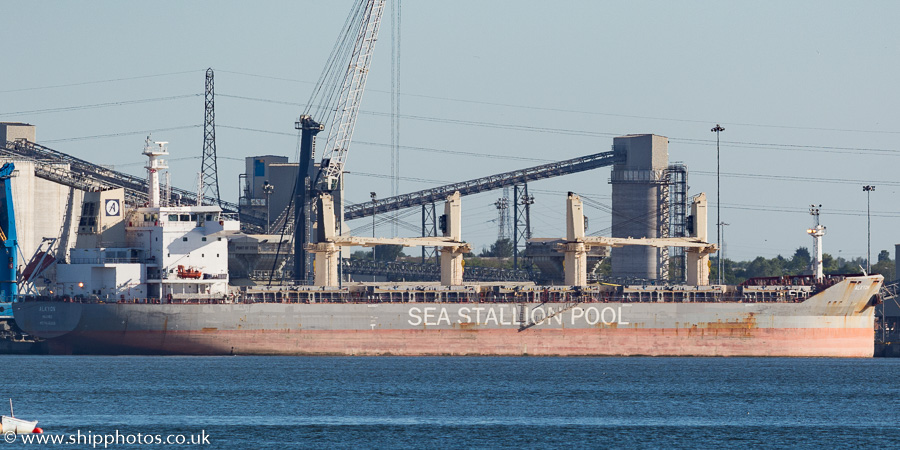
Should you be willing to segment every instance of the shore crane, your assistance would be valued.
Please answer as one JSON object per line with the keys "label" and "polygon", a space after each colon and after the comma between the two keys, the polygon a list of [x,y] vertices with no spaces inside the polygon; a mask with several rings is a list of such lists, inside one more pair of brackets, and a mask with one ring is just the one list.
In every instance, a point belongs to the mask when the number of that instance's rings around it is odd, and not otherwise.
{"label": "shore crane", "polygon": [[[344,28],[314,89],[305,111],[294,124],[301,133],[298,175],[294,194],[295,210],[293,278],[302,282],[310,279],[311,266],[306,248],[311,241],[311,229],[314,222],[312,204],[319,195],[336,193],[336,214],[341,214],[341,190],[342,176],[361,102],[384,9],[385,0],[359,0],[353,7]],[[324,153],[317,169],[315,165],[315,139],[317,134],[324,130],[326,122],[330,123]],[[339,93],[335,98],[329,86],[340,85]],[[321,114],[311,112],[315,106]],[[320,229],[317,234],[321,236],[325,231]]]}
{"label": "shore crane", "polygon": [[17,254],[18,246],[14,204],[11,186],[11,178],[15,176],[16,170],[13,163],[5,163],[0,170],[0,245],[0,255],[3,259],[0,271],[0,318],[12,318],[12,303],[18,301],[17,265]]}

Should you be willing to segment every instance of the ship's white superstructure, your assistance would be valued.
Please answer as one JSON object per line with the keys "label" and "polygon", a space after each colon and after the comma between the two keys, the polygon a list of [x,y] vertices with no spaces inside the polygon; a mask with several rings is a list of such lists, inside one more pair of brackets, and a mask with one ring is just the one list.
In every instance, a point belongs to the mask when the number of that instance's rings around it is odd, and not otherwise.
{"label": "ship's white superstructure", "polygon": [[124,211],[124,189],[87,193],[83,202],[76,244],[69,254],[69,264],[59,264],[56,289],[50,294],[77,297],[97,298],[108,301],[138,301],[207,298],[222,298],[228,295],[227,234],[239,231],[239,221],[224,217],[219,206],[179,206],[161,205],[159,189],[159,170],[168,167],[157,157],[169,154],[163,142],[152,142],[148,136],[144,153],[150,160],[147,166],[150,182],[149,205]]}

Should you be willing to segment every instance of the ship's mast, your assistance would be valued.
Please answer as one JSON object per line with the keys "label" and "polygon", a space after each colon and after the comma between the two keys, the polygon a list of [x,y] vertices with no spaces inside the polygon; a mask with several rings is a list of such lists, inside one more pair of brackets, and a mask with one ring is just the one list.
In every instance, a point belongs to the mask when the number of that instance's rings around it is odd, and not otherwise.
{"label": "ship's mast", "polygon": [[148,171],[149,181],[149,188],[148,192],[149,202],[149,207],[156,208],[160,207],[160,189],[159,170],[168,168],[167,162],[159,157],[164,156],[168,156],[167,146],[168,142],[163,141],[157,142],[151,141],[149,134],[145,142],[143,154],[150,158],[146,167]]}
{"label": "ship's mast", "polygon": [[823,269],[822,244],[822,238],[826,233],[826,227],[819,224],[819,208],[823,205],[810,205],[810,213],[814,218],[814,227],[807,230],[807,233],[812,236],[814,241],[813,250],[814,255],[813,270],[817,282],[821,282],[824,278]]}

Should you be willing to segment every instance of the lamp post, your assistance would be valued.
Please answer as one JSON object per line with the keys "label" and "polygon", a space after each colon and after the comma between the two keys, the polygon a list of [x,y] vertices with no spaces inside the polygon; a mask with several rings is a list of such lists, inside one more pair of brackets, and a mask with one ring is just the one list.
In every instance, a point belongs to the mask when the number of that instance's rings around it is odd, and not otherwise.
{"label": "lamp post", "polygon": [[[717,244],[721,244],[721,226],[722,224],[720,212],[721,207],[720,184],[720,156],[719,141],[720,133],[726,129],[718,124],[710,131],[716,133],[717,141]],[[722,264],[721,251],[717,255],[717,274],[718,284],[722,285]]]}
{"label": "lamp post", "polygon": [[[375,237],[375,232],[376,224],[375,226],[376,212],[376,208],[377,204],[376,199],[376,194],[374,191],[369,193],[373,203],[373,215],[372,213],[373,221],[373,228],[372,235],[374,239]],[[375,247],[373,244],[373,264],[375,260]]]}
{"label": "lamp post", "polygon": [[267,221],[266,232],[267,234],[271,234],[270,225],[270,196],[274,191],[274,187],[267,179],[262,186],[263,192],[266,198],[266,223]]}
{"label": "lamp post", "polygon": [[867,266],[866,270],[867,274],[871,271],[870,259],[871,251],[871,230],[870,207],[870,193],[875,190],[875,185],[866,185],[862,187],[864,192],[865,190],[867,197],[867,256],[866,260]]}
{"label": "lamp post", "polygon": [[[727,223],[719,222],[719,224],[722,228],[722,241],[721,248],[719,252],[720,259],[724,255],[726,247],[725,238],[725,226],[729,226],[731,224]],[[725,261],[722,261],[720,270],[719,275],[720,273],[720,285],[727,280],[725,280],[724,271]]]}

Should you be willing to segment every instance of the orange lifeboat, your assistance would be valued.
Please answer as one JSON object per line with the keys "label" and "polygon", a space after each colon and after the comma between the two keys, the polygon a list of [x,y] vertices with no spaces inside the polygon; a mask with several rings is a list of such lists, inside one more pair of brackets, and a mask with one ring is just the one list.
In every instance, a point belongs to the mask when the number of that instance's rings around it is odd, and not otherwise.
{"label": "orange lifeboat", "polygon": [[182,265],[178,265],[177,268],[178,277],[185,279],[200,279],[202,275],[200,271],[193,268],[186,268]]}

